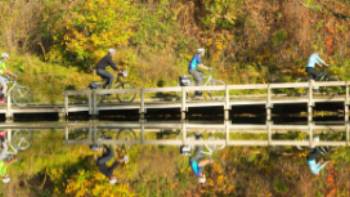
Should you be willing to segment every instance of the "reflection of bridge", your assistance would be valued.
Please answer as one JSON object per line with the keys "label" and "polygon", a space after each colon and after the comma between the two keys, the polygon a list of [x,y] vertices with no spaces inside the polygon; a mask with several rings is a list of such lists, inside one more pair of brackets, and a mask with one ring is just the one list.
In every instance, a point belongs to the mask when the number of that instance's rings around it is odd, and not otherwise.
{"label": "reflection of bridge", "polygon": [[[65,141],[69,144],[90,144],[94,143],[101,144],[113,144],[117,145],[126,144],[173,145],[177,146],[185,144],[198,145],[216,145],[237,146],[310,146],[312,145],[321,146],[325,145],[330,146],[350,146],[350,124],[340,125],[316,125],[312,124],[304,125],[274,125],[270,123],[263,125],[239,125],[228,122],[211,124],[205,123],[169,122],[165,122],[161,123],[157,122],[103,122],[91,121],[89,122],[81,122],[71,123],[67,122],[53,123],[34,123],[30,124],[26,123],[18,124],[19,123],[4,124],[0,125],[0,129],[15,130],[32,130],[55,129],[63,130],[65,134]],[[123,139],[114,137],[119,132],[124,132],[128,135],[132,133],[132,138]],[[203,139],[199,140],[194,140],[193,135],[196,133],[203,133]],[[321,136],[321,141],[315,142],[312,140],[315,135]],[[165,130],[168,134],[164,137],[160,137],[156,135],[164,132]],[[111,137],[110,139],[102,135],[106,131]]]}
{"label": "reflection of bridge", "polygon": [[[148,112],[154,110],[160,110],[158,111],[173,109],[178,110],[180,119],[184,120],[188,118],[186,116],[191,109],[207,109],[211,107],[219,108],[222,112],[221,116],[226,120],[232,119],[229,114],[236,111],[235,107],[245,106],[254,109],[258,107],[263,108],[266,120],[271,122],[276,106],[292,106],[299,105],[305,108],[305,113],[309,122],[313,120],[315,116],[315,107],[319,104],[327,105],[336,103],[341,106],[340,109],[344,115],[342,119],[346,122],[349,121],[349,82],[316,82],[315,85],[321,88],[319,91],[315,91],[311,83],[305,82],[303,83],[290,83],[268,84],[215,86],[191,87],[146,88],[127,90],[97,90],[65,91],[64,101],[60,104],[54,105],[32,104],[18,105],[12,104],[10,99],[7,101],[7,105],[0,109],[0,114],[4,114],[8,120],[17,115],[27,115],[34,117],[43,114],[55,114],[57,118],[63,118],[76,113],[84,113],[95,116],[107,111],[123,112],[124,116],[128,116],[128,111],[136,111],[139,115],[139,119],[144,119]],[[109,99],[104,99],[104,102],[100,102],[100,97],[108,95],[119,95],[136,94],[136,99],[132,102],[122,103]],[[205,92],[210,92],[212,96],[207,98],[193,99],[190,95],[197,90]],[[333,112],[337,112],[340,110],[333,108],[329,110]]]}

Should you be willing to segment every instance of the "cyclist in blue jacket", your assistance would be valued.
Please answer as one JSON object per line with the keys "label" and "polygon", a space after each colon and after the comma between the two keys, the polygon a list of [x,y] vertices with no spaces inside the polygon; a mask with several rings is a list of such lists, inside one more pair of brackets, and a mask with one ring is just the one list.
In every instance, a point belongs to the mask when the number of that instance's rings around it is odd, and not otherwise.
{"label": "cyclist in blue jacket", "polygon": [[[203,81],[203,75],[202,73],[199,69],[209,70],[209,67],[205,66],[202,62],[201,58],[205,55],[205,50],[204,48],[200,48],[198,49],[197,50],[195,55],[194,55],[189,63],[188,71],[193,77],[197,86],[201,85]],[[196,95],[200,95],[200,92],[196,92]]]}
{"label": "cyclist in blue jacket", "polygon": [[318,53],[314,53],[309,57],[307,66],[306,67],[306,71],[310,80],[317,80],[319,73],[317,73],[315,69],[316,65],[323,66],[330,66],[322,59],[321,59]]}

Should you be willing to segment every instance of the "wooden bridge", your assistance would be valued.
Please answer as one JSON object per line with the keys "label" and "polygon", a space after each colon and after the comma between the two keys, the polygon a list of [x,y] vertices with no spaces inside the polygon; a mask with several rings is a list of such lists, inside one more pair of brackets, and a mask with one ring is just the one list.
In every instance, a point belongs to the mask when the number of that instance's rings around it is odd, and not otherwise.
{"label": "wooden bridge", "polygon": [[[0,114],[5,115],[6,119],[10,120],[17,115],[26,115],[34,116],[42,114],[53,114],[62,119],[76,113],[85,113],[91,116],[96,117],[103,112],[112,111],[123,111],[126,116],[128,116],[128,111],[136,111],[139,115],[139,119],[144,119],[149,110],[161,110],[174,109],[178,111],[181,120],[187,120],[186,115],[190,109],[196,109],[200,108],[205,109],[212,107],[222,109],[224,120],[231,120],[230,112],[234,111],[234,107],[241,106],[249,106],[253,108],[257,106],[264,107],[266,116],[266,121],[271,121],[274,106],[302,105],[305,106],[305,112],[308,122],[312,122],[314,117],[314,109],[316,105],[320,103],[327,104],[337,103],[342,105],[341,113],[345,122],[349,122],[349,83],[340,81],[338,82],[318,82],[286,83],[241,85],[211,86],[181,87],[149,88],[109,90],[96,90],[66,91],[61,104],[52,105],[48,104],[30,104],[16,105],[12,104],[10,99],[7,100],[7,104],[0,108]],[[123,103],[108,98],[114,95],[126,95],[129,94],[136,94],[136,99],[132,102],[127,102]],[[194,91],[210,92],[212,96],[208,97],[193,98],[192,96]],[[100,97],[107,97],[102,102]],[[319,90],[315,91],[316,86]],[[339,112],[338,108],[335,112]]]}
{"label": "wooden bridge", "polygon": [[[316,125],[312,123],[304,125],[275,125],[271,123],[258,125],[244,124],[233,124],[229,121],[218,123],[190,123],[186,121],[178,122],[146,122],[148,121],[133,122],[97,121],[96,120],[85,122],[59,122],[25,123],[8,123],[0,124],[0,130],[6,130],[10,132],[17,130],[47,131],[47,129],[54,129],[64,132],[62,139],[68,144],[77,144],[84,145],[97,144],[132,145],[136,144],[178,146],[186,144],[191,145],[248,146],[332,146],[337,147],[350,145],[350,123],[335,125]],[[202,140],[195,140],[193,136],[198,133],[204,134]],[[314,141],[314,136],[320,136],[320,141]]]}

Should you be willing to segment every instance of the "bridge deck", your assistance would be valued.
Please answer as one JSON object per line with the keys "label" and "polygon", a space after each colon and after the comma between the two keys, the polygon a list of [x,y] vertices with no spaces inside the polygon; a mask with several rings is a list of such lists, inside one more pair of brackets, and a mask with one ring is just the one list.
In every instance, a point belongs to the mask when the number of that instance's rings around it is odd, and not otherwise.
{"label": "bridge deck", "polygon": [[[255,105],[265,106],[266,110],[266,117],[267,121],[271,121],[271,109],[276,105],[306,104],[308,113],[308,120],[311,121],[313,116],[313,107],[318,103],[344,103],[344,120],[348,122],[349,116],[349,107],[350,103],[349,86],[349,82],[316,82],[315,84],[309,83],[292,83],[270,84],[239,85],[217,86],[179,87],[157,88],[147,88],[124,90],[96,90],[66,91],[63,104],[50,105],[42,104],[24,104],[18,105],[12,104],[10,99],[5,105],[0,106],[0,114],[5,114],[6,118],[10,119],[17,114],[30,114],[34,116],[36,114],[55,113],[62,117],[68,116],[70,113],[83,112],[93,115],[97,115],[100,111],[123,110],[138,110],[142,118],[147,110],[156,109],[180,109],[181,113],[181,119],[185,120],[188,109],[193,108],[223,107],[224,113],[225,120],[229,119],[229,111],[236,106],[257,106]],[[98,97],[105,95],[119,95],[122,94],[136,94],[136,101],[131,103],[109,102],[100,103]],[[190,97],[194,91],[212,92],[213,98],[210,99],[205,97],[195,98]],[[286,94],[276,90],[288,90],[293,89],[297,90],[304,89],[303,94],[299,95],[295,93]],[[161,95],[173,93],[175,95],[164,98],[155,97],[161,93]],[[320,89],[329,88],[331,89],[322,93],[323,90],[315,91],[313,86],[318,86]],[[85,103],[76,104],[74,98],[79,101],[84,100]],[[339,89],[332,90],[335,87]]]}

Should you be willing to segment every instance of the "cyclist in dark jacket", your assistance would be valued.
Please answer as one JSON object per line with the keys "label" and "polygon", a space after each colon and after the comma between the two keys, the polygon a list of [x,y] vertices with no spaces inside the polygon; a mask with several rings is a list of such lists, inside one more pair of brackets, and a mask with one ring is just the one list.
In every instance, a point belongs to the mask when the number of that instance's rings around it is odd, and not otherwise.
{"label": "cyclist in dark jacket", "polygon": [[101,148],[103,148],[103,154],[97,159],[96,163],[99,169],[99,171],[107,177],[109,178],[110,185],[111,184],[115,184],[117,181],[116,177],[113,175],[113,171],[122,163],[127,163],[128,161],[128,157],[126,154],[122,159],[116,160],[109,166],[108,167],[107,162],[111,160],[115,157],[114,154],[113,149],[112,151],[111,147],[105,145]]}
{"label": "cyclist in dark jacket", "polygon": [[113,61],[112,58],[116,51],[115,49],[111,48],[110,50],[109,48],[107,55],[102,58],[97,64],[96,67],[96,72],[105,82],[103,86],[103,88],[106,88],[111,86],[113,82],[113,75],[111,74],[107,71],[106,70],[107,67],[110,66],[115,70],[117,70],[117,66],[116,65]]}

